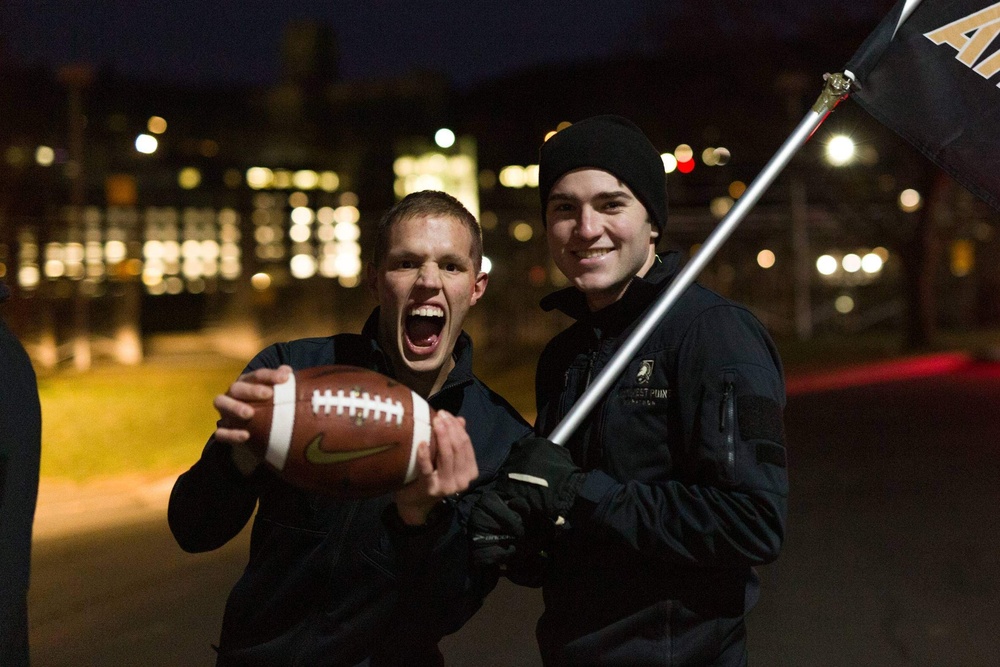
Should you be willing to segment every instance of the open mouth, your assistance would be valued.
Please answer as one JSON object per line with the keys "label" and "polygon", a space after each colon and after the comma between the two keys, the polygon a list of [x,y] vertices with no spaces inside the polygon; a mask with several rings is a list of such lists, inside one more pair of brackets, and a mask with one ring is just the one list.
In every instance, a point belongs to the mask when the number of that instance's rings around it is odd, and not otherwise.
{"label": "open mouth", "polygon": [[444,310],[438,306],[425,306],[414,306],[407,313],[404,324],[404,329],[406,341],[411,350],[418,353],[427,354],[433,352],[440,340],[446,322]]}

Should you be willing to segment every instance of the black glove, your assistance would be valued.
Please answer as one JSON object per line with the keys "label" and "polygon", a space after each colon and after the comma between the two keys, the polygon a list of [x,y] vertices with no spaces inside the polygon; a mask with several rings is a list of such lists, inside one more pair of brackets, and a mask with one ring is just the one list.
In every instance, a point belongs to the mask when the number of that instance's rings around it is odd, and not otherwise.
{"label": "black glove", "polygon": [[471,510],[468,522],[468,532],[470,536],[473,560],[480,565],[504,565],[514,557],[518,543],[525,535],[524,524],[521,515],[509,508],[505,502],[491,489],[481,495]]}
{"label": "black glove", "polygon": [[472,560],[480,566],[498,566],[504,576],[514,583],[524,586],[539,587],[548,561],[542,544],[533,539],[528,539],[521,514],[510,508],[492,489],[482,494],[471,510],[468,522],[468,530],[471,541]]}
{"label": "black glove", "polygon": [[545,519],[548,525],[563,526],[569,513],[586,478],[586,474],[574,463],[570,454],[565,448],[543,438],[529,437],[514,443],[510,454],[498,473],[495,489],[497,495],[507,503],[510,508],[518,512],[527,523],[529,532],[533,532],[531,525],[539,519]]}

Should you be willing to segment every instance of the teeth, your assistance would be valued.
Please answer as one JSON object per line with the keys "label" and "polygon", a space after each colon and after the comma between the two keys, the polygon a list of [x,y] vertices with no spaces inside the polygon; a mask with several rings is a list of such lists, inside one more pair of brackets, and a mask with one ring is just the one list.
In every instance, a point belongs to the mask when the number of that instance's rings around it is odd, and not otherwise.
{"label": "teeth", "polygon": [[584,259],[589,258],[600,256],[608,253],[611,250],[604,248],[599,248],[597,249],[593,249],[578,251],[575,254],[579,257]]}
{"label": "teeth", "polygon": [[419,307],[411,308],[408,314],[410,316],[435,317],[444,317],[444,313],[443,309],[437,306],[421,306]]}

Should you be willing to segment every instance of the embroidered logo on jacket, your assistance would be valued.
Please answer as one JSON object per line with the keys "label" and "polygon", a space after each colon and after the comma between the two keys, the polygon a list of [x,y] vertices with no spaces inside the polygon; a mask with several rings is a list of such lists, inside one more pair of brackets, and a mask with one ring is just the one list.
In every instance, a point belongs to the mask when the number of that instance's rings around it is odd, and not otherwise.
{"label": "embroidered logo on jacket", "polygon": [[636,382],[641,385],[648,384],[652,376],[654,364],[654,360],[650,359],[642,361],[636,377]]}

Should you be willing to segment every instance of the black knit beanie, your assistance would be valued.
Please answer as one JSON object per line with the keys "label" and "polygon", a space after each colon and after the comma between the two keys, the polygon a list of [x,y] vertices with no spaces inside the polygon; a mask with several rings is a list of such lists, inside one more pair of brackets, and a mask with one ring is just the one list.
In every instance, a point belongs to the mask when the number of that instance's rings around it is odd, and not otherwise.
{"label": "black knit beanie", "polygon": [[645,135],[634,123],[620,116],[600,115],[581,120],[558,132],[542,145],[539,152],[539,187],[544,223],[549,193],[559,178],[571,170],[588,167],[605,170],[626,184],[646,208],[652,224],[662,233],[667,217],[666,175],[661,157]]}

